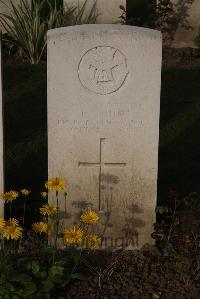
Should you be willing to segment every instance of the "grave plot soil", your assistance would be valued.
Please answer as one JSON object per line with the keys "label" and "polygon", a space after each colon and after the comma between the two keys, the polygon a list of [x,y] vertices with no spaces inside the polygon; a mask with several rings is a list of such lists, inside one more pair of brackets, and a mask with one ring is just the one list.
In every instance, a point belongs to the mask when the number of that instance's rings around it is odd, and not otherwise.
{"label": "grave plot soil", "polygon": [[[161,256],[159,252],[155,249],[148,251],[130,251],[118,253],[108,254],[102,258],[102,256],[95,256],[91,259],[90,266],[93,265],[99,269],[96,273],[92,268],[88,279],[76,282],[71,287],[64,297],[59,297],[59,299],[101,299],[99,298],[108,299],[116,298],[125,299],[160,299],[179,299],[183,298],[188,299],[196,299],[200,298],[200,279],[199,264],[197,261],[197,257],[183,258],[178,258],[166,256]],[[88,269],[86,266],[84,270]]]}

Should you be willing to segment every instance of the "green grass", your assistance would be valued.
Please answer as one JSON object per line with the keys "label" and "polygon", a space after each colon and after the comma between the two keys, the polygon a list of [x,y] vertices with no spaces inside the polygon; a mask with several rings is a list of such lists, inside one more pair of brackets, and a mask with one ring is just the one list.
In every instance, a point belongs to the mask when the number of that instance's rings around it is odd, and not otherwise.
{"label": "green grass", "polygon": [[[47,129],[46,125],[47,121],[46,92],[46,65],[40,65],[35,66],[25,65],[5,65],[3,70],[4,74],[5,124],[6,171],[6,189],[22,187],[26,187],[39,192],[42,188],[42,184],[47,177]],[[194,191],[200,193],[200,110],[200,86],[199,82],[200,74],[200,68],[164,68],[162,75],[161,112],[160,133],[159,167],[158,190],[158,198],[159,204],[166,202],[169,188],[173,188],[183,195],[189,192]],[[37,193],[33,193],[29,208],[33,217],[39,203],[39,199]],[[17,209],[19,213],[23,206],[18,206]]]}

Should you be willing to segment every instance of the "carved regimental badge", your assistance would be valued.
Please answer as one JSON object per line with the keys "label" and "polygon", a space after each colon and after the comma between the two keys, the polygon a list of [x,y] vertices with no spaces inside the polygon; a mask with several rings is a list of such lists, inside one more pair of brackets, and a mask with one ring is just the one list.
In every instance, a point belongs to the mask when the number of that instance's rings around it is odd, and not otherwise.
{"label": "carved regimental badge", "polygon": [[125,82],[128,74],[127,64],[126,59],[123,53],[113,47],[105,46],[98,46],[87,51],[83,56],[79,64],[78,71],[80,81],[84,87],[98,94],[104,95],[112,93],[120,89]]}

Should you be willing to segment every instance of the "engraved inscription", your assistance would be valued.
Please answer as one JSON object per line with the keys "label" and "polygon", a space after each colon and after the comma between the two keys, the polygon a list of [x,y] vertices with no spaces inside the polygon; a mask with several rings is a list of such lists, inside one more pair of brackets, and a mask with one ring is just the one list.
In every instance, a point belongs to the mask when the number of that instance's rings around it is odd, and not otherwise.
{"label": "engraved inscription", "polygon": [[127,64],[126,59],[123,53],[117,49],[113,47],[107,46],[98,46],[86,52],[83,56],[79,64],[78,71],[79,79],[83,86],[97,94],[103,95],[110,94],[120,89],[125,82],[128,74]]}
{"label": "engraved inscription", "polygon": [[76,115],[72,114],[67,117],[64,117],[57,120],[57,125],[62,128],[64,125],[65,130],[69,130],[75,132],[89,133],[96,132],[96,133],[103,132],[103,134],[110,133],[112,134],[113,130],[118,132],[122,134],[126,131],[128,133],[134,133],[139,130],[143,131],[148,128],[152,126],[151,122],[139,118],[135,118],[130,107],[118,108],[112,109],[108,107],[108,108],[100,111],[96,111],[95,116],[92,120],[87,110],[82,110],[78,113]]}

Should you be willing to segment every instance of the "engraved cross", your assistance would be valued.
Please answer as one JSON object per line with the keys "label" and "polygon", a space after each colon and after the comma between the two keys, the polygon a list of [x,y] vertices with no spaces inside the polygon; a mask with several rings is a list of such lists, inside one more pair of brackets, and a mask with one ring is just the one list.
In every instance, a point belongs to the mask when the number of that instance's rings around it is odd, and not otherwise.
{"label": "engraved cross", "polygon": [[99,157],[99,161],[97,162],[79,162],[78,164],[79,168],[80,166],[97,167],[99,168],[99,186],[98,190],[99,194],[99,210],[101,210],[101,192],[102,174],[102,169],[105,167],[124,167],[128,164],[126,163],[108,162],[104,162],[103,163],[102,158],[103,142],[107,139],[105,138],[100,138],[100,142]]}

